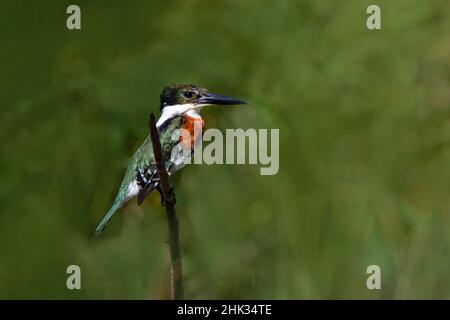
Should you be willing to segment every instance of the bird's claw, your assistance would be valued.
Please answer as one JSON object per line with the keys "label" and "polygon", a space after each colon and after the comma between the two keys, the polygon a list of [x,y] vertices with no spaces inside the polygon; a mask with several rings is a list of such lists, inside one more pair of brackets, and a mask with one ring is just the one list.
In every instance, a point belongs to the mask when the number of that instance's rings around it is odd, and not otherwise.
{"label": "bird's claw", "polygon": [[[163,192],[159,184],[156,187],[156,189],[159,193],[160,194],[160,198],[161,206],[165,207],[165,204]],[[171,185],[169,192],[169,193],[172,197],[172,201],[175,206],[176,203],[176,199],[174,191],[174,189]]]}

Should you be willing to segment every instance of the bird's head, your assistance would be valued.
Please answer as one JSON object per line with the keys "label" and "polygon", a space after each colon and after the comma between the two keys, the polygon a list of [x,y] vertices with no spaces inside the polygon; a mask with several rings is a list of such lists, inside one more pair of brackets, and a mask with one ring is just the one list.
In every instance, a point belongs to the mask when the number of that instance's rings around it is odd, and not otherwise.
{"label": "bird's head", "polygon": [[235,105],[246,104],[246,102],[242,100],[222,95],[211,93],[206,89],[192,84],[175,84],[170,86],[165,87],[160,97],[160,106],[161,112],[165,107],[177,105],[188,105],[190,109],[198,110],[207,105]]}

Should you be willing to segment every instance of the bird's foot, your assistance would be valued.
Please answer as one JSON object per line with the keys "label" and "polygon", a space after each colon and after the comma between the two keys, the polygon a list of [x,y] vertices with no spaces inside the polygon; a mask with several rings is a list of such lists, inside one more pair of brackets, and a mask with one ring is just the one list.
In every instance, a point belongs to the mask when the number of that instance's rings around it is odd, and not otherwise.
{"label": "bird's foot", "polygon": [[[165,207],[164,195],[162,190],[159,184],[156,186],[156,190],[159,192],[160,196],[161,205],[164,207]],[[174,191],[174,189],[171,185],[169,193],[171,195],[173,204],[175,205],[176,203],[176,199]]]}
{"label": "bird's foot", "polygon": [[163,192],[159,184],[156,186],[156,190],[159,192],[160,196],[160,200],[161,206],[165,207],[164,196],[163,197]]}

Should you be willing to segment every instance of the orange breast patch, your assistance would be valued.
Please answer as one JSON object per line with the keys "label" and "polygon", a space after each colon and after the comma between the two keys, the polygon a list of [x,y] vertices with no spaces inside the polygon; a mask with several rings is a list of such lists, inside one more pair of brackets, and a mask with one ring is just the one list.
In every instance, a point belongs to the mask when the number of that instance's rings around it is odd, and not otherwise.
{"label": "orange breast patch", "polygon": [[[180,138],[180,143],[182,143],[183,148],[193,148],[200,138],[203,133],[205,124],[201,118],[193,117],[186,115],[184,117],[183,128],[184,130]],[[188,135],[190,136],[185,136]]]}

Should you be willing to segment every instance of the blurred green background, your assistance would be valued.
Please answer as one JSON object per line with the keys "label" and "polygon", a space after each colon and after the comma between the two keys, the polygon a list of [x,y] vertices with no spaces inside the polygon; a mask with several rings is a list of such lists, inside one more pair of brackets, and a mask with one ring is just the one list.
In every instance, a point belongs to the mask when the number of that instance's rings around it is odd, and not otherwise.
{"label": "blurred green background", "polygon": [[[372,299],[450,298],[450,2],[413,0],[377,1],[224,1],[76,1],[82,12],[82,31],[69,31],[66,27],[66,7],[75,1],[0,1],[0,82],[1,102],[0,125],[1,150],[0,167],[0,298],[125,299],[168,298],[168,255],[166,218],[157,193],[152,195],[139,208],[133,200],[115,216],[102,238],[93,237],[95,227],[112,202],[130,157],[148,133],[147,122],[149,112],[159,112],[159,94],[163,87],[174,82],[196,83],[216,92],[249,100],[248,107],[208,108],[202,112],[208,128],[280,128],[280,172],[273,176],[259,176],[259,165],[190,165],[174,177],[180,219],[186,298],[323,299],[363,298]],[[367,5],[379,4],[382,11],[382,30],[370,32],[366,27]],[[366,289],[366,268],[373,263],[382,267],[382,291]],[[82,269],[82,291],[66,289],[66,268],[75,263]]]}

